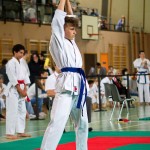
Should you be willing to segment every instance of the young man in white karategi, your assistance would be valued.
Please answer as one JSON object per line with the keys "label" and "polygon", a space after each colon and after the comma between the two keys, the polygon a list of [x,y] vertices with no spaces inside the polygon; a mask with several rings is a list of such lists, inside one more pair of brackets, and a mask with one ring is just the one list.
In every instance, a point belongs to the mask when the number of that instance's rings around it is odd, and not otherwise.
{"label": "young man in white karategi", "polygon": [[[25,96],[27,96],[26,91],[26,85],[31,83],[23,65],[20,63],[20,59],[23,57],[25,49],[23,45],[19,44],[16,44],[12,49],[13,55],[12,59],[8,61],[7,65],[6,66],[6,71],[9,81],[6,91],[8,91],[4,94],[6,94],[6,138],[11,139],[16,139],[19,137],[29,137],[30,135],[25,133],[26,112],[25,100]],[[15,135],[17,132],[17,136]]]}
{"label": "young man in white karategi", "polygon": [[[149,75],[145,75],[148,74],[150,71],[150,62],[149,60],[145,58],[145,54],[144,51],[139,51],[139,54],[140,58],[138,58],[133,62],[134,68],[136,68],[138,72],[136,73],[141,76],[137,76],[137,83],[139,96],[140,100],[140,104],[143,104],[144,102],[144,97],[145,99],[146,104],[150,104],[149,86]],[[143,94],[144,92],[144,96]]]}
{"label": "young man in white karategi", "polygon": [[99,101],[98,98],[98,88],[95,82],[93,81],[95,80],[88,80],[89,88],[88,94],[87,94],[92,100],[92,109],[94,110],[98,108]]}
{"label": "young man in white karategi", "polygon": [[[72,15],[72,9],[69,0],[60,0],[60,2],[54,16],[52,23],[52,34],[50,44],[50,51],[53,58],[57,67],[61,69],[61,73],[58,76],[56,84],[56,94],[54,99],[52,108],[51,113],[51,120],[45,132],[41,146],[41,150],[55,150],[60,140],[64,130],[67,121],[70,114],[73,120],[75,128],[76,136],[76,150],[87,150],[88,127],[88,123],[86,107],[85,102],[86,92],[87,94],[86,82],[84,72],[81,68],[82,66],[82,60],[80,52],[74,40],[76,33],[77,20],[74,17],[66,16],[68,14]],[[65,7],[66,12],[63,11]]]}

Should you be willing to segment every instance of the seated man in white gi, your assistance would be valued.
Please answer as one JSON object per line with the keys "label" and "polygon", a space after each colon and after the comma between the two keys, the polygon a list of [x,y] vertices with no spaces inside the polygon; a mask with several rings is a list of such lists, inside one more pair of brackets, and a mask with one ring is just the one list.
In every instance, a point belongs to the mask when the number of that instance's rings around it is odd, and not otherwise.
{"label": "seated man in white gi", "polygon": [[95,82],[93,81],[95,80],[88,80],[89,87],[88,96],[92,98],[92,109],[94,110],[98,109],[99,102],[98,97],[98,88]]}

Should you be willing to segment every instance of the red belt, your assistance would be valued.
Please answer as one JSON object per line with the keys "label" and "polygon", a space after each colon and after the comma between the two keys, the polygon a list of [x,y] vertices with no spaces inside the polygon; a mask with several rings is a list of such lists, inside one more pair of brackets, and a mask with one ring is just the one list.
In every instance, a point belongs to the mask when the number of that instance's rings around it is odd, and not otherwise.
{"label": "red belt", "polygon": [[28,96],[26,98],[27,102],[30,102],[30,100]]}
{"label": "red belt", "polygon": [[[18,82],[18,84],[24,84],[25,86],[25,84],[24,80],[17,80]],[[30,101],[30,100],[28,96],[27,95],[26,99],[29,103]]]}
{"label": "red belt", "polygon": [[24,80],[17,80],[18,82],[18,84],[25,84]]}

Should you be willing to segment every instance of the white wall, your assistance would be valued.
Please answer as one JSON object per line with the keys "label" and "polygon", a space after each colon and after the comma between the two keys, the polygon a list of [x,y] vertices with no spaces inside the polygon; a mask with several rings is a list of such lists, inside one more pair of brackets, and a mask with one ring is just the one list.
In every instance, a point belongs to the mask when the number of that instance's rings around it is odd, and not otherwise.
{"label": "white wall", "polygon": [[95,8],[99,10],[99,13],[101,13],[102,1],[103,0],[76,0],[81,3],[78,5],[81,7],[91,8]]}
{"label": "white wall", "polygon": [[145,26],[143,27],[145,27],[144,31],[148,33],[150,33],[150,0],[146,0],[145,3],[145,23],[144,21]]}
{"label": "white wall", "polygon": [[143,27],[143,7],[144,3],[143,5],[143,0],[131,0],[129,1],[130,5],[129,3],[130,7],[129,12],[129,24],[130,26]]}
{"label": "white wall", "polygon": [[127,23],[128,9],[128,0],[112,0],[111,16],[112,18],[112,24],[116,24],[123,14],[124,17],[125,15],[126,21],[126,25]]}

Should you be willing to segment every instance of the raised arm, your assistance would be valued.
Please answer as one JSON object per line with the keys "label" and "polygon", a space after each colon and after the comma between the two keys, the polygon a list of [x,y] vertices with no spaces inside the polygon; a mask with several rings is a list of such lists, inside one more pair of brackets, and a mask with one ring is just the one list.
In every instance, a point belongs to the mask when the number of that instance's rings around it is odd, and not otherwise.
{"label": "raised arm", "polygon": [[69,15],[73,15],[72,7],[70,1],[71,0],[66,0],[66,8],[65,6],[67,14]]}
{"label": "raised arm", "polygon": [[58,8],[57,9],[64,11],[64,10],[66,3],[67,0],[60,0],[59,5],[58,3]]}

